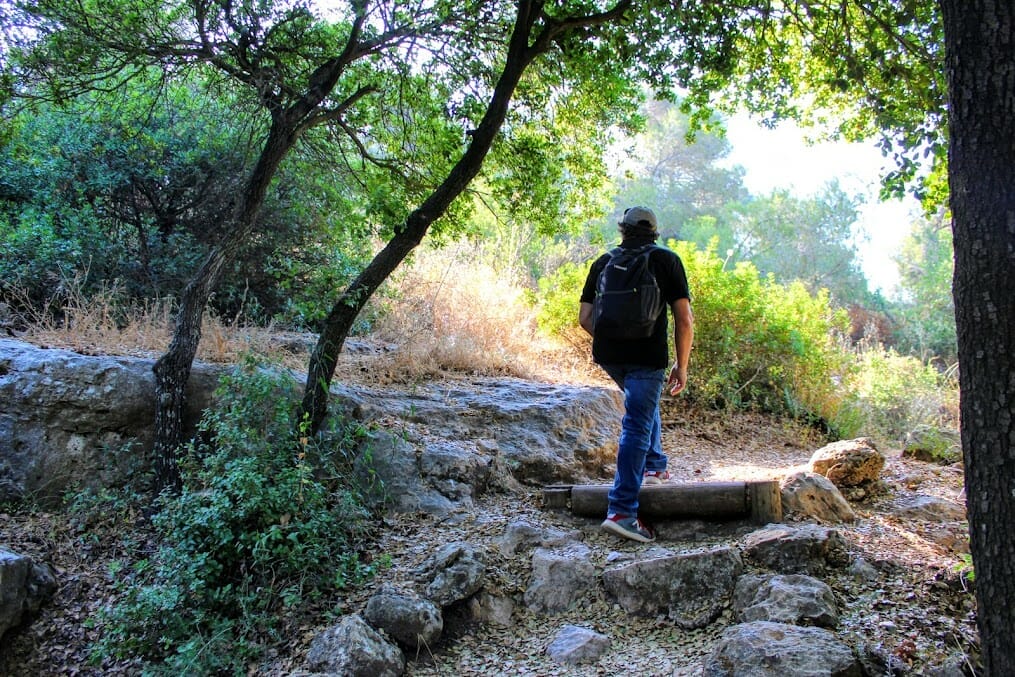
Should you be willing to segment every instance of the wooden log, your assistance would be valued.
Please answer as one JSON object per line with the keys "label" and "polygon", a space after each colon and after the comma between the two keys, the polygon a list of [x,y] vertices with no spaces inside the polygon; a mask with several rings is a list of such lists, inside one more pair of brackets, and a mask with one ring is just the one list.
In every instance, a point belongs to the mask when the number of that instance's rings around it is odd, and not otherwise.
{"label": "wooden log", "polygon": [[[644,485],[639,495],[639,515],[648,518],[664,518],[695,517],[711,519],[749,518],[747,482],[704,482],[700,483]],[[576,485],[571,487],[571,511],[577,515],[593,517],[605,517],[608,505],[608,495],[611,485]]]}
{"label": "wooden log", "polygon": [[769,481],[747,482],[747,498],[751,520],[758,524],[777,523],[782,522],[781,490],[779,481],[773,480]]}

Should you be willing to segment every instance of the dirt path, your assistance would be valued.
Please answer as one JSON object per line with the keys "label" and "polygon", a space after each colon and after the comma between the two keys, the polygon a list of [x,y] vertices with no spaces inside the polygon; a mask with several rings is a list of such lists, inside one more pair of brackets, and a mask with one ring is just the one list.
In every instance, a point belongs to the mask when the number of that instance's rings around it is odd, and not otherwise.
{"label": "dirt path", "polygon": [[[574,675],[694,675],[719,634],[733,620],[726,616],[702,631],[683,632],[664,620],[631,618],[608,601],[598,584],[590,601],[564,614],[544,616],[529,612],[520,601],[529,580],[529,556],[504,557],[495,544],[510,522],[523,518],[550,528],[580,531],[600,567],[619,553],[641,552],[648,548],[693,549],[732,538],[703,530],[678,541],[661,541],[649,546],[626,542],[601,532],[597,522],[541,509],[538,487],[516,494],[483,496],[471,511],[441,519],[414,514],[387,518],[372,554],[392,560],[384,580],[409,580],[415,568],[440,544],[461,539],[487,548],[491,555],[487,587],[493,593],[517,599],[510,626],[472,624],[463,617],[448,617],[446,637],[425,656],[414,657],[408,675],[541,675],[566,673],[543,653],[554,636],[566,623],[585,626],[610,635],[613,648],[598,665],[566,671]],[[976,653],[972,597],[960,577],[965,525],[901,517],[894,512],[901,501],[918,493],[961,502],[961,472],[902,458],[896,450],[882,449],[888,458],[884,474],[887,493],[854,506],[860,517],[856,524],[840,527],[850,544],[851,555],[876,567],[877,580],[867,584],[845,570],[826,580],[835,592],[843,618],[837,631],[842,638],[887,665],[891,674],[917,674],[951,656]],[[130,664],[98,667],[88,665],[87,646],[99,630],[88,621],[115,596],[108,567],[113,559],[130,557],[117,546],[116,530],[127,527],[127,515],[108,515],[108,523],[82,525],[58,514],[42,513],[0,513],[1,538],[9,548],[56,566],[62,588],[32,624],[7,634],[0,651],[0,675],[20,676],[138,674]],[[681,482],[781,477],[806,464],[812,452],[823,444],[811,431],[756,415],[685,414],[676,404],[667,406],[664,445],[671,457],[670,470]],[[252,674],[288,674],[300,668],[310,639],[322,628],[310,622],[274,662]],[[370,588],[334,601],[337,609],[360,611]]]}

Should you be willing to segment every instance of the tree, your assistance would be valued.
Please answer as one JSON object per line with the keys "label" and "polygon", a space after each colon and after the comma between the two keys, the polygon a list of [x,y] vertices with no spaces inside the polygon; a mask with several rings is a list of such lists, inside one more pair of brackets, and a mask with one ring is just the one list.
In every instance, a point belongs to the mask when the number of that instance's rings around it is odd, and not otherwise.
{"label": "tree", "polygon": [[900,347],[924,360],[936,359],[950,365],[957,360],[956,347],[955,311],[951,287],[954,273],[954,259],[951,226],[945,210],[941,209],[931,217],[920,218],[914,221],[895,261],[899,271],[902,297],[899,301],[901,321],[898,333]]}
{"label": "tree", "polygon": [[955,257],[953,286],[958,341],[961,429],[972,553],[975,567],[978,616],[986,675],[1015,675],[1015,604],[1015,493],[1015,297],[1015,192],[1015,120],[1010,112],[1015,108],[1015,52],[1010,48],[1015,37],[1015,5],[981,0],[940,0],[947,58],[949,129],[949,187]]}
{"label": "tree", "polygon": [[751,261],[763,274],[771,273],[777,280],[788,283],[798,279],[813,293],[826,288],[831,294],[834,305],[842,307],[852,303],[864,304],[870,295],[858,258],[853,227],[857,219],[858,198],[849,196],[833,180],[821,193],[809,198],[796,198],[784,190],[777,190],[765,197],[753,197],[740,207],[740,216],[735,229],[737,240],[734,259]]}

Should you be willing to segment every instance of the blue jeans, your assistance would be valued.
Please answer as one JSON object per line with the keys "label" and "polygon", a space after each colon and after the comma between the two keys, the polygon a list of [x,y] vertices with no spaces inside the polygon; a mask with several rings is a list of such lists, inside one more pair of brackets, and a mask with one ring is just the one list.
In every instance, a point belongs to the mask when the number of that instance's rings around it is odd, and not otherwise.
{"label": "blue jeans", "polygon": [[662,453],[661,438],[661,421],[659,404],[666,377],[666,369],[655,369],[639,365],[603,365],[603,369],[623,389],[625,410],[618,447],[616,471],[613,486],[608,495],[609,505],[607,512],[635,516],[638,510],[638,496],[642,483],[644,471],[665,471],[668,458]]}

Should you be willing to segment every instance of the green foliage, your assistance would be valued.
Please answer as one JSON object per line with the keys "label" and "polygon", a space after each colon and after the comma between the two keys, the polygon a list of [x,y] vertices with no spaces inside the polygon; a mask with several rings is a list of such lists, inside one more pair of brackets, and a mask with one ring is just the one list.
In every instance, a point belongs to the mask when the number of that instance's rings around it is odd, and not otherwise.
{"label": "green foliage", "polygon": [[952,293],[952,281],[954,266],[952,231],[942,212],[931,219],[920,219],[913,223],[911,230],[895,260],[899,270],[902,297],[898,302],[900,321],[895,338],[899,349],[925,360],[937,359],[949,365],[957,362],[957,345],[954,303]]}
{"label": "green foliage", "polygon": [[753,408],[774,413],[791,415],[835,427],[840,396],[835,385],[849,367],[835,339],[835,332],[844,330],[846,318],[830,309],[827,293],[810,294],[802,284],[780,285],[771,278],[762,278],[751,264],[742,262],[729,271],[712,246],[702,251],[688,243],[670,243],[684,261],[692,291],[695,320],[695,344],[692,356],[693,376],[686,392],[696,400],[715,405],[738,408]]}
{"label": "green foliage", "polygon": [[588,267],[572,263],[566,263],[550,274],[538,280],[538,306],[537,321],[539,329],[545,333],[566,336],[577,327],[578,303],[588,272]]}
{"label": "green foliage", "polygon": [[103,618],[103,634],[93,653],[97,660],[104,656],[143,658],[150,670],[170,674],[245,674],[248,662],[256,659],[273,643],[285,640],[277,634],[284,623],[331,591],[360,581],[371,572],[358,561],[357,545],[365,535],[365,512],[353,487],[347,453],[353,441],[349,437],[326,449],[307,436],[293,418],[295,396],[293,383],[249,362],[220,382],[217,405],[203,418],[202,429],[206,441],[192,444],[182,465],[183,489],[177,496],[163,495],[152,521],[160,543],[156,550],[124,571],[120,602]]}
{"label": "green foliage", "polygon": [[862,433],[890,443],[899,444],[908,432],[921,425],[956,424],[958,386],[952,373],[944,373],[914,357],[900,354],[893,350],[880,347],[860,348],[857,357],[859,362],[843,385],[850,397],[844,404],[844,410],[863,422]]}

